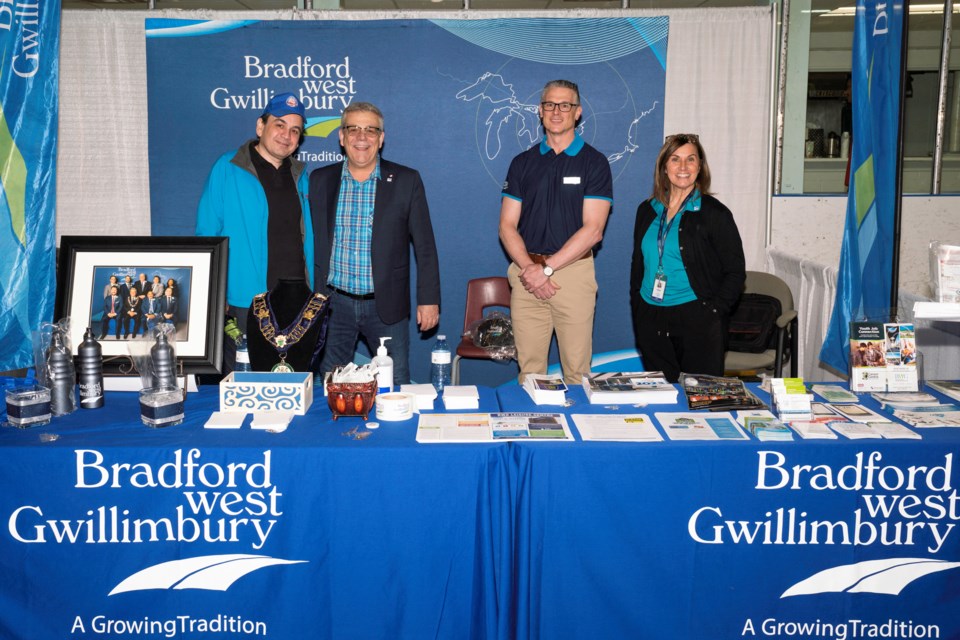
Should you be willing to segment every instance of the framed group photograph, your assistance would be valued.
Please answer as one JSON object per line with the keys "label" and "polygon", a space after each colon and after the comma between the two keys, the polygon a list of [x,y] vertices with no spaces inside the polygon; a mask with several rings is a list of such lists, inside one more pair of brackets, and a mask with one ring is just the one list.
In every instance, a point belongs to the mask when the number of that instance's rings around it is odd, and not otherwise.
{"label": "framed group photograph", "polygon": [[222,237],[191,237],[63,236],[60,243],[55,320],[69,317],[72,351],[75,356],[88,326],[102,346],[105,372],[122,372],[130,351],[129,341],[151,337],[159,324],[171,325],[176,339],[176,355],[186,373],[219,373],[222,356],[226,285],[227,239]]}

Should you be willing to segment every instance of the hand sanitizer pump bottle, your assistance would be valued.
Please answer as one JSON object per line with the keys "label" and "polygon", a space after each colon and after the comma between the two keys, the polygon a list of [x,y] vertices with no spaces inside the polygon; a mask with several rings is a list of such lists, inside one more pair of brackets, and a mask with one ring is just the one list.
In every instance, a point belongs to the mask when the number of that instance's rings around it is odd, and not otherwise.
{"label": "hand sanitizer pump bottle", "polygon": [[392,358],[388,355],[385,341],[392,339],[388,337],[380,337],[380,345],[377,349],[377,355],[371,362],[377,367],[378,393],[387,393],[393,390],[393,379],[394,371]]}

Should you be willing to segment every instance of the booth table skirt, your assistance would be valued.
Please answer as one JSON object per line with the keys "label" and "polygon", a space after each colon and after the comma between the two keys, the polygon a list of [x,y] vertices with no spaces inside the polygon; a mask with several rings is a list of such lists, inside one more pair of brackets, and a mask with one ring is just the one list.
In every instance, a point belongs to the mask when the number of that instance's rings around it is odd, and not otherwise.
{"label": "booth table skirt", "polygon": [[[154,430],[139,424],[136,394],[111,393],[103,410],[76,412],[37,429],[0,429],[0,517],[0,637],[35,640],[74,638],[177,639],[238,638],[540,639],[645,638],[680,640],[836,638],[960,638],[959,431],[951,428],[918,430],[924,439],[766,442],[533,442],[419,445],[415,441],[416,420],[383,424],[364,441],[341,435],[364,421],[346,417],[334,423],[322,402],[282,433],[204,430],[201,426],[218,402],[212,389],[188,397],[184,425]],[[481,411],[530,411],[524,391],[481,389]],[[679,411],[680,406],[592,407],[572,388],[573,407],[541,409],[566,413]]]}
{"label": "booth table skirt", "polygon": [[[744,638],[960,638],[960,506],[958,498],[960,434],[954,429],[921,429],[923,440],[858,440],[772,442],[579,442],[567,447],[560,443],[514,443],[511,449],[515,507],[514,584],[515,637],[548,640],[599,638],[701,640]],[[599,412],[648,413],[684,410],[664,405],[642,408],[594,409]],[[525,406],[523,398],[501,388],[499,395],[502,408]],[[588,412],[581,393],[570,392],[576,404],[562,411],[571,414]],[[820,572],[855,565],[808,581]]]}
{"label": "booth table skirt", "polygon": [[511,533],[505,444],[425,446],[414,443],[415,421],[383,424],[365,440],[352,440],[340,434],[363,421],[345,418],[333,423],[322,401],[278,435],[249,429],[216,431],[201,428],[218,403],[215,389],[204,388],[187,398],[185,424],[157,431],[139,425],[136,394],[109,393],[104,410],[76,412],[39,429],[0,429],[0,512],[7,527],[0,539],[0,637],[35,640],[92,637],[157,638],[496,638],[508,597]]}

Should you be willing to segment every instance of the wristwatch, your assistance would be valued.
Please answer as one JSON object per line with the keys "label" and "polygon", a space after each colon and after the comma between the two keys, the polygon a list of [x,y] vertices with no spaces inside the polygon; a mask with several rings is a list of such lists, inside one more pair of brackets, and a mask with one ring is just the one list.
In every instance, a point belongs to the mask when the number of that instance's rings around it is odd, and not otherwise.
{"label": "wristwatch", "polygon": [[550,277],[555,273],[554,269],[550,266],[544,263],[543,267],[543,271],[545,276]]}

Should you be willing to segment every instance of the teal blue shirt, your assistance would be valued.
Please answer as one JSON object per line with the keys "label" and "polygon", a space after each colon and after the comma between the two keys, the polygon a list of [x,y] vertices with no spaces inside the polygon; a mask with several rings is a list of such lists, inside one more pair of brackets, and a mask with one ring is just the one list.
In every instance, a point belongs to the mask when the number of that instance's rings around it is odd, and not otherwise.
{"label": "teal blue shirt", "polygon": [[[651,205],[658,215],[647,230],[641,242],[641,247],[644,263],[644,273],[640,292],[643,299],[649,304],[659,306],[675,306],[696,300],[697,297],[690,284],[683,262],[679,244],[679,230],[684,214],[689,212],[694,214],[700,210],[701,202],[700,192],[695,190],[668,226],[665,220],[666,207],[658,200],[651,199]],[[666,286],[663,300],[655,300],[652,295],[655,281],[658,271],[666,275]],[[658,236],[662,226],[667,228],[661,267],[658,244]]]}

